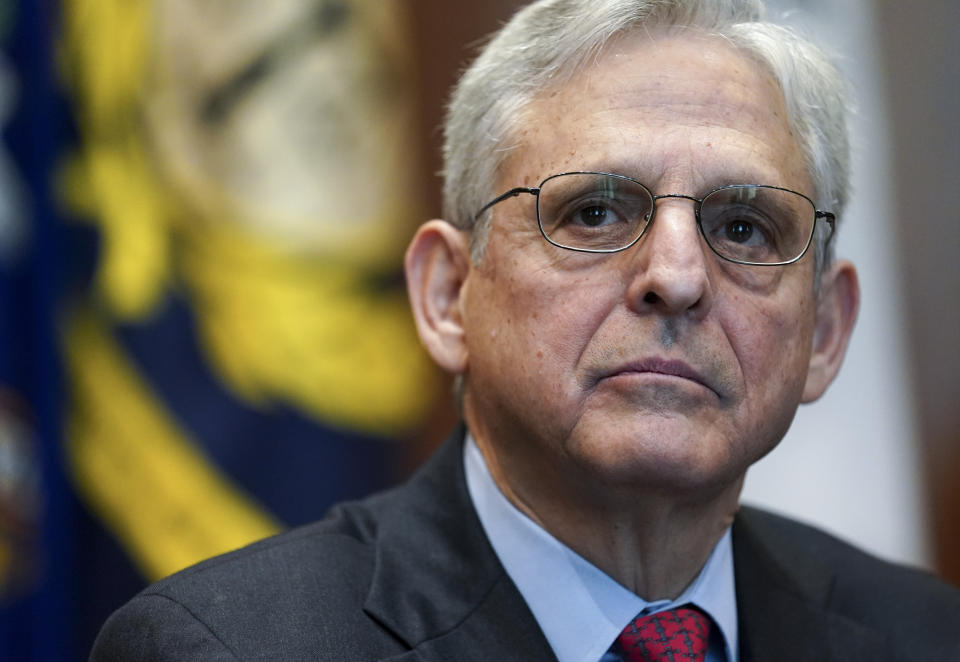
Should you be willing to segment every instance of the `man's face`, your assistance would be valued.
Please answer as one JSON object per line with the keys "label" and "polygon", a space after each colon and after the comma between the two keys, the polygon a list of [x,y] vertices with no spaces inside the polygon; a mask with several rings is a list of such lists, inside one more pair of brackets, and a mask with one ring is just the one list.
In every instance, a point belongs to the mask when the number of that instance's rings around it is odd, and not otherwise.
{"label": "man's face", "polygon": [[[804,392],[815,319],[813,249],[798,263],[785,267],[747,267],[721,261],[699,237],[691,200],[658,200],[654,221],[638,244],[618,254],[579,254],[550,245],[538,233],[534,196],[522,195],[496,205],[484,258],[469,269],[461,299],[467,358],[466,419],[498,477],[524,502],[565,490],[582,500],[638,485],[667,494],[711,495],[736,483],[748,466],[774,447],[788,427]],[[640,180],[656,194],[678,193],[699,197],[721,185],[743,183],[776,185],[813,195],[802,155],[787,123],[782,93],[757,65],[721,41],[690,35],[640,35],[609,46],[597,63],[565,85],[538,98],[516,136],[516,146],[499,172],[496,193],[518,186],[536,186],[549,175],[576,170],[615,172]]]}

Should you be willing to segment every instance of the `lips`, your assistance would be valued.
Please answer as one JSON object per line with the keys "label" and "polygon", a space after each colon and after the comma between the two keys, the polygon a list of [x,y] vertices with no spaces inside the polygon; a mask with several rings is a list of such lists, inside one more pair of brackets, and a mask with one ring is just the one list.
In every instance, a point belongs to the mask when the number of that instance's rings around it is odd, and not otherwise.
{"label": "lips", "polygon": [[694,382],[716,393],[715,389],[711,386],[707,379],[685,362],[680,360],[671,360],[659,358],[648,358],[621,365],[601,375],[600,380],[632,374],[657,374],[683,378]]}

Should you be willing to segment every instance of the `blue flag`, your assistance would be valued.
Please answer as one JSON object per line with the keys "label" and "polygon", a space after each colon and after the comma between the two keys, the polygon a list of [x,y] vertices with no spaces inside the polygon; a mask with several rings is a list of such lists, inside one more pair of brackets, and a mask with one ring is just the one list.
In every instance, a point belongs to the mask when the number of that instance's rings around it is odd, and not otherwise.
{"label": "blue flag", "polygon": [[[18,568],[8,585],[11,607],[0,614],[0,658],[15,660],[82,660],[105,617],[147,583],[205,558],[321,516],[333,503],[365,494],[396,481],[403,441],[417,434],[435,403],[439,378],[418,343],[403,285],[401,262],[407,238],[422,215],[411,123],[416,122],[408,38],[399,2],[257,3],[199,3],[183,0],[73,0],[68,3],[23,3],[11,16],[7,66],[14,80],[11,156],[24,195],[16,223],[0,226],[13,249],[0,278],[0,438],[17,440],[0,447],[0,521],[13,523],[0,551],[0,568]],[[17,499],[2,500],[5,455],[17,470]],[[18,502],[22,522],[9,514]]]}

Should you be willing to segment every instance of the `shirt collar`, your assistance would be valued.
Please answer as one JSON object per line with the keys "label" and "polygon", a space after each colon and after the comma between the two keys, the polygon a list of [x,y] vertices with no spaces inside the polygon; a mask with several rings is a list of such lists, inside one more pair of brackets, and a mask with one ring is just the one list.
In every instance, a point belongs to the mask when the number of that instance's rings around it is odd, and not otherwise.
{"label": "shirt collar", "polygon": [[674,601],[663,600],[649,603],[624,587],[555,538],[511,504],[498,489],[477,446],[468,433],[464,449],[464,460],[468,491],[485,532],[502,564],[526,602],[560,662],[598,662],[624,627],[640,613],[652,613],[684,604],[694,604],[710,615],[721,631],[727,660],[738,660],[737,619],[734,580],[732,543],[729,529],[717,544],[695,581]]}

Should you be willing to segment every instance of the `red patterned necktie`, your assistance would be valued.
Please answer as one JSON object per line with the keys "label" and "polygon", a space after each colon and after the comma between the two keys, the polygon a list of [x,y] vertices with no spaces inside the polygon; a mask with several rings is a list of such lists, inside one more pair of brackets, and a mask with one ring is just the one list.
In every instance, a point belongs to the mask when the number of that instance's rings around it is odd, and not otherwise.
{"label": "red patterned necktie", "polygon": [[615,647],[621,655],[624,662],[703,662],[707,651],[710,625],[710,619],[698,609],[687,607],[682,607],[635,618],[619,635]]}

